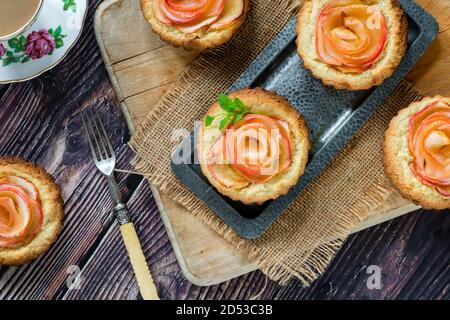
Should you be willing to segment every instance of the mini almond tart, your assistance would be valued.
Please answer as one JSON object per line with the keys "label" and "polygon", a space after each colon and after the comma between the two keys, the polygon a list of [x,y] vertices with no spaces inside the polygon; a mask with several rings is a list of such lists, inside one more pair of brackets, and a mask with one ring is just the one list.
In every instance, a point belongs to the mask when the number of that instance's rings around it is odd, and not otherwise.
{"label": "mini almond tart", "polygon": [[238,97],[251,111],[235,124],[224,130],[219,129],[220,120],[215,120],[210,126],[206,127],[205,120],[207,116],[219,116],[223,111],[218,103],[213,104],[205,116],[198,134],[197,143],[197,148],[202,171],[213,186],[221,193],[235,201],[240,201],[246,204],[262,203],[269,200],[277,198],[287,193],[291,187],[295,185],[304,171],[307,163],[310,146],[308,129],[303,118],[289,103],[286,99],[273,92],[259,88],[255,89],[247,89],[229,94],[230,98]]}
{"label": "mini almond tart", "polygon": [[397,116],[393,118],[388,129],[385,134],[385,140],[383,146],[385,171],[393,184],[405,198],[409,199],[427,209],[443,209],[450,208],[450,98],[438,96],[433,98],[428,97],[419,102],[412,103],[408,108],[401,110]]}
{"label": "mini almond tart", "polygon": [[20,265],[36,258],[43,253],[47,251],[56,238],[62,226],[63,212],[63,203],[59,189],[52,176],[43,169],[31,163],[19,158],[3,157],[0,161],[0,265]]}
{"label": "mini almond tart", "polygon": [[142,12],[145,18],[150,24],[154,32],[158,34],[162,40],[166,41],[178,47],[202,51],[211,48],[217,47],[229,41],[242,25],[246,18],[250,9],[251,0],[140,0]]}
{"label": "mini almond tart", "polygon": [[331,85],[338,89],[359,90],[367,89],[380,84],[392,74],[401,61],[406,51],[408,38],[407,29],[407,19],[397,0],[308,0],[302,7],[298,16],[297,31],[298,36],[297,41],[298,53],[302,59],[305,67],[311,71],[314,76],[322,80],[325,85]]}

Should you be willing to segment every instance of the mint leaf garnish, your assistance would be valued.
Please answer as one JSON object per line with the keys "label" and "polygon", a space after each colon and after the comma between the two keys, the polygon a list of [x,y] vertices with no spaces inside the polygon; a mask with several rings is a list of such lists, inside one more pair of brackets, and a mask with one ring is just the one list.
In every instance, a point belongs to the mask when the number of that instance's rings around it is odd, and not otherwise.
{"label": "mint leaf garnish", "polygon": [[[219,125],[219,129],[222,130],[226,128],[231,124],[235,124],[241,120],[245,115],[249,113],[249,109],[247,107],[240,99],[236,97],[233,100],[224,94],[219,95],[217,100],[219,105],[225,111],[223,114],[217,115],[222,117]],[[207,116],[205,119],[205,126],[208,127],[214,122],[215,118],[214,116]]]}
{"label": "mint leaf garnish", "polygon": [[206,116],[205,121],[205,123],[206,127],[210,126],[213,122],[214,121],[214,117],[212,116]]}

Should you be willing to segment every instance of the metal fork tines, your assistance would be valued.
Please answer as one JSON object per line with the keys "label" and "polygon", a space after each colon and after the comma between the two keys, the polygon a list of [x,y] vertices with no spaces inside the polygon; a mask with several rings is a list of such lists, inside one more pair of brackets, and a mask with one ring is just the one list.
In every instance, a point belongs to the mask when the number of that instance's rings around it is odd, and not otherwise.
{"label": "metal fork tines", "polygon": [[120,204],[122,198],[116,181],[114,177],[114,171],[116,163],[116,157],[111,143],[109,139],[104,126],[97,112],[92,110],[88,110],[81,114],[83,124],[88,136],[88,140],[92,155],[96,166],[107,178],[110,191],[116,204]]}
{"label": "metal fork tines", "polygon": [[112,174],[114,170],[116,162],[116,157],[113,148],[98,114],[96,111],[89,110],[82,114],[82,119],[85,129],[88,134],[88,140],[93,158],[98,169],[104,174],[108,176]]}

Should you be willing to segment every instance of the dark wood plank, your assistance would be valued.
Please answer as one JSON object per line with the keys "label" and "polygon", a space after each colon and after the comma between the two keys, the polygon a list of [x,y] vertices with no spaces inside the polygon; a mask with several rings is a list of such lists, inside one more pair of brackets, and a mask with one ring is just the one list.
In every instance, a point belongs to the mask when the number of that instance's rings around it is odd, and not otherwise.
{"label": "dark wood plank", "polygon": [[[207,299],[220,298],[226,288],[234,288],[226,283],[219,286],[201,288],[192,285],[185,279],[178,265],[158,211],[151,194],[150,188],[146,181],[142,183],[129,201],[130,212],[137,227],[143,250],[158,288],[161,299]],[[100,244],[84,267],[81,274],[81,287],[76,290],[68,290],[63,299],[140,299],[139,291],[120,234],[118,226],[114,223]],[[239,294],[247,295],[246,282],[241,280],[250,277],[255,280],[260,279],[260,274],[257,278],[252,274],[230,282],[237,284],[233,290],[229,289],[228,292],[233,292],[237,298]],[[258,288],[258,283],[263,284],[260,280],[256,285],[249,288]]]}
{"label": "dark wood plank", "polygon": [[[300,282],[294,280],[286,286],[280,286],[269,280],[259,271],[251,273],[216,286],[200,288],[192,285],[185,280],[177,264],[168,239],[162,229],[162,223],[151,199],[148,186],[141,186],[130,202],[136,221],[140,227],[140,234],[146,255],[162,298],[169,299],[325,299],[450,299],[450,258],[448,254],[450,247],[449,235],[450,221],[448,214],[420,211],[359,233],[350,237],[325,274],[309,288],[303,288]],[[72,290],[65,295],[64,299],[134,299],[139,298],[138,290],[121,241],[117,226],[112,226],[105,239],[94,253],[82,272],[83,284],[81,290]],[[378,265],[382,270],[381,289],[369,290],[366,284],[368,278],[367,269],[371,265]],[[151,212],[144,209],[151,206]]]}
{"label": "dark wood plank", "polygon": [[[104,182],[91,163],[85,139],[80,128],[79,112],[88,107],[98,108],[109,124],[108,128],[119,157],[119,167],[127,168],[132,155],[125,143],[128,135],[93,36],[92,15],[100,0],[92,0],[90,4],[88,22],[83,36],[76,48],[59,66],[37,79],[26,83],[0,87],[0,155],[15,155],[30,159],[47,168],[57,179],[62,188],[66,211],[65,226],[58,240],[49,252],[30,264],[17,268],[0,267],[0,299],[32,298],[37,299],[139,299],[140,295],[116,225],[108,210],[112,205]],[[264,299],[450,299],[450,222],[449,211],[440,213],[420,211],[359,233],[350,237],[325,274],[309,288],[303,288],[299,282],[294,280],[286,286],[279,286],[257,271],[215,286],[202,288],[190,284],[184,277],[177,263],[148,185],[144,181],[136,188],[141,179],[135,176],[119,174],[120,187],[129,200],[132,214],[135,220],[145,253],[162,298],[167,299],[250,299],[257,296]],[[365,272],[368,265],[378,265],[382,271],[382,289],[370,291],[365,284],[369,275]],[[69,290],[66,285],[67,267],[77,264],[82,270],[81,290]],[[103,97],[107,98],[109,105],[100,104]]]}
{"label": "dark wood plank", "polygon": [[[118,106],[97,48],[92,30],[92,18],[94,7],[100,1],[92,1],[86,30],[77,49],[72,51],[68,58],[52,71],[32,81],[9,86],[0,101],[0,115],[1,131],[0,156],[20,156],[31,160],[41,165],[53,174],[62,189],[66,213],[64,228],[57,241],[50,251],[39,259],[27,265],[17,268],[0,267],[0,299],[29,298],[53,298],[65,284],[67,268],[71,265],[82,266],[89,256],[91,248],[96,246],[113,221],[108,211],[112,206],[104,179],[96,171],[90,158],[86,139],[81,127],[79,113],[86,108],[97,108],[108,125],[108,129],[119,159],[119,167],[128,168],[132,153],[124,143],[128,133]],[[127,186],[127,175],[120,174],[118,177],[120,186],[125,196],[129,197],[132,191]],[[101,102],[104,97],[113,102],[109,104]]]}
{"label": "dark wood plank", "polygon": [[[326,274],[308,289],[296,292],[295,287],[283,289],[279,296],[285,298],[322,299],[449,299],[450,268],[450,257],[448,253],[450,243],[447,236],[441,237],[450,228],[450,221],[448,214],[420,211],[364,231],[351,237],[330,266]],[[369,290],[365,284],[369,276],[366,272],[369,265],[378,265],[382,271],[382,288],[378,290]]]}
{"label": "dark wood plank", "polygon": [[[78,298],[87,299],[135,299],[139,297],[139,292],[134,276],[120,233],[118,226],[115,222],[109,229],[85,266],[81,274],[81,288],[77,290],[69,290],[64,296],[65,300]],[[160,219],[158,211],[149,187],[146,182],[142,182],[137,191],[129,201],[129,208],[143,247],[144,254],[151,263],[150,268],[160,290],[162,289],[161,282],[162,278],[172,279],[175,275],[172,270],[179,271],[175,268],[176,262]]]}
{"label": "dark wood plank", "polygon": [[[76,115],[80,109],[74,105],[59,114],[65,116],[58,119],[54,119],[48,127],[42,123],[35,123],[27,129],[28,125],[19,120],[10,122],[11,127],[6,127],[6,132],[14,130],[12,126],[23,128],[24,133],[18,132],[17,136],[8,135],[13,141],[4,139],[0,148],[0,155],[19,155],[37,162],[53,174],[61,187],[65,204],[66,216],[64,222],[64,228],[56,243],[49,252],[36,261],[19,268],[13,274],[3,268],[1,273],[0,298],[30,298],[51,297],[65,280],[67,267],[71,265],[80,265],[89,249],[97,241],[97,237],[101,236],[104,228],[108,228],[112,220],[107,209],[112,208],[112,202],[109,196],[104,178],[94,169],[88,150],[85,146],[87,142],[81,130],[80,119]],[[132,154],[124,145],[122,141],[125,128],[117,106],[103,106],[98,108],[102,114],[108,115],[108,120],[113,137],[114,145],[118,146],[116,150],[119,157],[119,166],[126,167]],[[129,194],[126,185],[126,175],[118,175],[120,186],[125,195]],[[9,106],[20,105],[20,101],[13,100],[5,105],[4,114],[12,114]],[[24,115],[18,110],[16,114],[22,119],[32,119]],[[39,113],[47,111],[38,109]],[[28,138],[35,135],[36,139]],[[1,113],[0,120],[4,121]],[[33,109],[30,104],[29,110]]]}

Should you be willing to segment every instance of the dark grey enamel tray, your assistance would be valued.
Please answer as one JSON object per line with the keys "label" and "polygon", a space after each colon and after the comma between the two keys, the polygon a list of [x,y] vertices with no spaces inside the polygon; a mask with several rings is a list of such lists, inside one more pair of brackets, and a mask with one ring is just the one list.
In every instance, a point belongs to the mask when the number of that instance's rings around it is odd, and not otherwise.
{"label": "dark grey enamel tray", "polygon": [[171,163],[174,174],[218,215],[241,236],[251,239],[258,237],[273,223],[300,193],[328,164],[352,137],[404,77],[436,37],[439,28],[436,20],[411,0],[399,0],[408,16],[409,26],[409,40],[407,52],[396,72],[380,86],[366,91],[355,91],[337,90],[325,86],[305,69],[301,60],[297,55],[295,43],[295,30],[296,18],[292,19],[282,32],[273,40],[229,90],[230,92],[246,87],[264,87],[286,97],[305,117],[310,128],[313,145],[306,171],[298,183],[287,195],[261,205],[247,206],[239,202],[235,202],[217,192],[202,174],[198,164],[185,164],[194,162],[194,143],[192,134],[184,143],[191,145],[192,154],[182,154],[183,146],[176,152],[184,159],[183,164]]}

